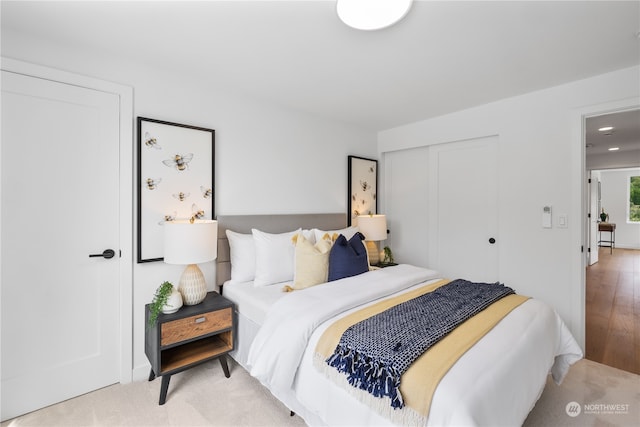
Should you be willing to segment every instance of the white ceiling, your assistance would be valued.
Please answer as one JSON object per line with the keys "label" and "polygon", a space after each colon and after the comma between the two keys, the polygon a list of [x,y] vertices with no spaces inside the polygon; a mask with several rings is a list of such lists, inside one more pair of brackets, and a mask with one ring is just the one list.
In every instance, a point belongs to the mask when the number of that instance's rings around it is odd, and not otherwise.
{"label": "white ceiling", "polygon": [[[587,118],[585,124],[586,153],[589,155],[604,154],[609,153],[609,149],[615,147],[619,148],[618,152],[628,152],[634,150],[636,151],[636,156],[640,156],[640,123],[640,110],[633,110],[622,112],[608,114]],[[602,132],[597,130],[604,127],[614,127],[611,131]],[[635,160],[640,165],[640,157]]]}
{"label": "white ceiling", "polygon": [[[586,164],[588,170],[627,168],[632,167],[640,167],[640,110],[636,109],[590,117],[585,120]],[[602,132],[598,130],[604,127],[614,127],[609,131]],[[608,149],[618,147],[615,152]]]}
{"label": "white ceiling", "polygon": [[381,130],[551,86],[640,64],[640,1],[496,2],[416,1],[404,20],[392,27],[376,32],[361,32],[345,26],[337,19],[334,1],[235,1],[167,2],[26,2],[2,1],[1,26],[63,43],[123,57],[198,78],[210,79],[227,89],[288,107],[348,122],[373,130]]}

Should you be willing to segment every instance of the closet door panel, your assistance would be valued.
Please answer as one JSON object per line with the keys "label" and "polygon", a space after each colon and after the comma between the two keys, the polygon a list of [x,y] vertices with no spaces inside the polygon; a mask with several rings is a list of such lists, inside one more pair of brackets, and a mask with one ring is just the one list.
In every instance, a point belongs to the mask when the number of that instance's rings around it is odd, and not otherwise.
{"label": "closet door panel", "polygon": [[429,210],[428,191],[428,147],[385,153],[384,158],[384,177],[385,185],[384,212],[387,216],[390,233],[387,242],[382,242],[392,249],[396,262],[410,264],[430,268],[428,248],[429,231],[427,227]]}
{"label": "closet door panel", "polygon": [[490,137],[430,146],[429,176],[430,224],[430,249],[432,266],[448,277],[480,281],[493,282],[498,280],[498,249],[500,242],[498,232],[498,137]]}

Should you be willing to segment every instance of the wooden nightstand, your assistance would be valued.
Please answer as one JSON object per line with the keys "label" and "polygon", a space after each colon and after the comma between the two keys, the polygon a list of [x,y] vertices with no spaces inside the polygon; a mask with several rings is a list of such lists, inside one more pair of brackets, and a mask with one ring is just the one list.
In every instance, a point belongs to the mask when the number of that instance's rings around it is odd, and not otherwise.
{"label": "wooden nightstand", "polygon": [[375,267],[384,268],[393,266],[397,266],[398,265],[397,263],[389,262],[381,262],[379,263],[374,265]]}
{"label": "wooden nightstand", "polygon": [[203,302],[192,306],[184,306],[174,314],[160,314],[155,325],[149,327],[149,303],[145,307],[145,352],[151,364],[150,382],[157,376],[162,376],[162,381],[159,404],[164,405],[171,375],[183,371],[206,361],[219,358],[225,376],[229,379],[230,375],[225,355],[234,349],[235,326],[234,309],[234,304],[215,292],[209,292]]}

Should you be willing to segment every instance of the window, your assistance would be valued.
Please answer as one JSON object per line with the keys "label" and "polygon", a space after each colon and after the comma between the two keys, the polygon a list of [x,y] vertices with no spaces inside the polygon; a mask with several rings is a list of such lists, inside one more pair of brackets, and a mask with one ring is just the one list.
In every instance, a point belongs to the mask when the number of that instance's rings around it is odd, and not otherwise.
{"label": "window", "polygon": [[629,205],[628,218],[629,222],[640,222],[640,176],[630,176],[629,195]]}

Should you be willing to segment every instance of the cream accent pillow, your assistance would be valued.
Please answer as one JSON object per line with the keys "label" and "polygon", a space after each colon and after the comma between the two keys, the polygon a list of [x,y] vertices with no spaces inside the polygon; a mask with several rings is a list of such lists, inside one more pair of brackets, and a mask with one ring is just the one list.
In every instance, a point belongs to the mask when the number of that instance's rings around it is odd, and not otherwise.
{"label": "cream accent pillow", "polygon": [[302,229],[301,234],[303,234],[305,238],[313,244],[315,244],[317,240],[316,241],[314,230],[312,229]]}
{"label": "cream accent pillow", "polygon": [[256,229],[252,229],[256,258],[254,286],[261,287],[293,280],[294,274],[294,247],[291,243],[291,238],[302,230],[300,229],[287,233],[275,234],[267,233]]}
{"label": "cream accent pillow", "polygon": [[302,234],[298,234],[293,238],[295,246],[295,264],[293,290],[299,290],[327,282],[328,277],[329,257],[332,245],[332,241],[330,237],[326,235],[314,244]]}

